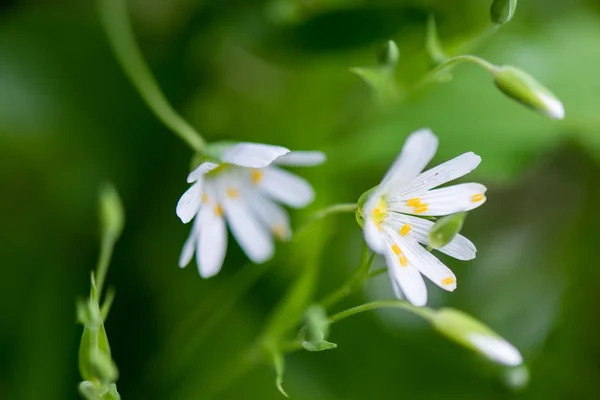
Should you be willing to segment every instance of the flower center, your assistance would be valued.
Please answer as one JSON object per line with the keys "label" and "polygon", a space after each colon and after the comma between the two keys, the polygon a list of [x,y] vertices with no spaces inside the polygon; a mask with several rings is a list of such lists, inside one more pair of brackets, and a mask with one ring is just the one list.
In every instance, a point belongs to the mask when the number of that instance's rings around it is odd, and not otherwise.
{"label": "flower center", "polygon": [[379,227],[380,223],[385,219],[387,215],[388,205],[386,201],[385,201],[382,196],[378,201],[375,207],[372,211],[371,213],[371,217],[377,226]]}

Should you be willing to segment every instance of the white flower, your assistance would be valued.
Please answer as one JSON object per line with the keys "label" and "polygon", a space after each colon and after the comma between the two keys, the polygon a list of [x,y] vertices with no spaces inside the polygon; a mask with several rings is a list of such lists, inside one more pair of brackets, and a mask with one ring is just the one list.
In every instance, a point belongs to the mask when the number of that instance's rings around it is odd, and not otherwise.
{"label": "white flower", "polygon": [[488,335],[477,333],[473,333],[468,336],[468,340],[481,352],[491,359],[499,363],[510,366],[515,366],[519,365],[524,361],[520,353],[514,346],[504,339]]}
{"label": "white flower", "polygon": [[[484,203],[486,189],[483,185],[475,183],[465,183],[438,189],[434,188],[465,175],[478,166],[482,158],[470,152],[464,154],[422,173],[422,171],[434,156],[438,143],[437,137],[428,129],[422,129],[410,134],[400,154],[391,167],[378,187],[373,190],[362,209],[363,226],[366,242],[373,251],[384,255],[394,290],[399,299],[405,296],[413,305],[420,306],[427,303],[427,290],[421,273],[445,290],[452,291],[456,288],[456,278],[452,271],[421,245],[428,245],[428,233],[434,222],[416,216],[441,216],[473,209]],[[452,257],[462,260],[475,259],[476,249],[472,242],[458,234],[452,241],[438,250]]]}
{"label": "white flower", "polygon": [[297,166],[315,166],[325,161],[325,155],[320,152],[293,152],[283,147],[251,143],[239,143],[224,147],[219,163],[204,162],[188,175],[187,181],[194,184],[181,196],[175,212],[185,224],[195,218],[191,232],[183,247],[179,262],[180,267],[185,267],[191,260],[195,251],[198,269],[202,277],[207,278],[217,274],[221,268],[227,248],[227,235],[226,222],[235,238],[249,258],[256,263],[261,263],[272,257],[274,250],[273,237],[283,240],[290,239],[291,233],[287,212],[277,202],[296,208],[307,206],[314,198],[313,188],[305,180],[271,164]]}

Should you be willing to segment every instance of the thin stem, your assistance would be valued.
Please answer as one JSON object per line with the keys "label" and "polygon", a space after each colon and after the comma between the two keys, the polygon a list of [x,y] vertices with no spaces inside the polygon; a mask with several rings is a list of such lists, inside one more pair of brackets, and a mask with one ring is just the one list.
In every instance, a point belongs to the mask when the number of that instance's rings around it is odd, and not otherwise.
{"label": "thin stem", "polygon": [[124,0],[97,0],[97,4],[101,22],[109,43],[118,62],[131,82],[136,88],[145,102],[159,119],[195,151],[202,152],[206,149],[206,143],[200,134],[181,116],[174,109],[170,104],[154,78],[135,40],[133,30],[130,23],[127,7]]}
{"label": "thin stem", "polygon": [[116,241],[112,234],[106,233],[102,236],[101,244],[100,253],[97,266],[96,278],[97,298],[99,304],[102,297],[102,291],[105,280],[112,255],[114,246]]}
{"label": "thin stem", "polygon": [[417,87],[421,87],[429,83],[435,79],[442,71],[460,62],[469,62],[480,66],[485,69],[492,74],[496,70],[496,66],[481,58],[476,56],[470,55],[458,55],[447,59],[438,65],[425,76],[417,85]]}
{"label": "thin stem", "polygon": [[328,295],[322,300],[319,302],[324,308],[328,308],[334,305],[355,291],[369,276],[369,270],[374,258],[375,253],[370,254],[365,243],[363,246],[363,254],[360,265],[356,268],[354,272],[344,284],[336,290]]}
{"label": "thin stem", "polygon": [[329,321],[332,323],[338,322],[348,317],[367,311],[383,308],[397,308],[404,309],[422,317],[430,322],[434,312],[432,309],[425,307],[416,307],[410,304],[409,302],[401,300],[385,300],[383,301],[376,301],[356,306],[338,313],[330,317]]}
{"label": "thin stem", "polygon": [[330,215],[340,213],[352,213],[356,211],[357,207],[357,203],[340,203],[329,206],[314,213],[296,232],[295,236],[297,237],[313,223],[323,219]]}

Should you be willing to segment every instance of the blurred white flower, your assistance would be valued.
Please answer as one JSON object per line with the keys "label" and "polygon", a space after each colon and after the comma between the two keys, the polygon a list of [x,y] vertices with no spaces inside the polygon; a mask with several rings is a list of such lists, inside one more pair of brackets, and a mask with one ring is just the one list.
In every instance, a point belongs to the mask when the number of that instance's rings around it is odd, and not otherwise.
{"label": "blurred white flower", "polygon": [[[456,278],[453,272],[420,244],[429,245],[428,233],[434,222],[417,216],[443,216],[476,208],[485,202],[485,186],[475,183],[465,183],[438,189],[434,188],[465,175],[478,166],[482,158],[471,152],[464,154],[422,173],[422,171],[434,156],[438,143],[437,137],[428,129],[422,129],[410,134],[400,154],[388,171],[379,186],[372,190],[362,209],[363,226],[366,242],[373,251],[384,255],[395,294],[400,298],[404,296],[415,306],[425,305],[427,301],[427,290],[421,273],[445,290],[452,291],[456,288]],[[467,260],[475,258],[476,248],[468,239],[461,235],[457,235],[452,241],[438,250],[456,259]]]}
{"label": "blurred white flower", "polygon": [[307,181],[274,165],[305,166],[315,166],[325,161],[325,154],[316,151],[293,152],[283,147],[251,143],[238,143],[219,148],[220,163],[204,162],[188,175],[187,181],[194,184],[181,196],[175,212],[185,224],[195,218],[191,232],[183,247],[179,262],[180,268],[188,265],[195,253],[200,275],[205,278],[211,277],[220,271],[227,248],[227,235],[226,222],[235,238],[249,258],[256,263],[262,263],[272,257],[274,250],[273,237],[285,241],[292,236],[287,212],[278,202],[294,208],[300,208],[309,204],[314,198],[313,189]]}

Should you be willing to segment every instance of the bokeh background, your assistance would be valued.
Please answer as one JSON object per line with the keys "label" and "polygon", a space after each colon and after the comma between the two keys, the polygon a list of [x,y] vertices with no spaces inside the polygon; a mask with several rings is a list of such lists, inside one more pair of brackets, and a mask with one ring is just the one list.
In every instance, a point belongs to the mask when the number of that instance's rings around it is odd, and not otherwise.
{"label": "bokeh background", "polygon": [[[297,227],[316,209],[335,202],[352,202],[377,183],[411,131],[428,125],[441,137],[436,163],[470,150],[482,155],[483,162],[467,179],[488,185],[488,203],[470,214],[463,232],[478,245],[478,258],[468,263],[443,258],[458,276],[459,290],[450,294],[431,288],[430,303],[433,307],[454,306],[477,316],[515,344],[523,353],[530,372],[529,385],[517,390],[504,371],[436,334],[425,322],[401,311],[361,314],[333,326],[330,339],[340,347],[321,353],[296,352],[288,357],[284,385],[293,399],[555,399],[596,397],[600,372],[600,270],[597,256],[600,237],[600,2],[591,0],[521,0],[514,20],[489,36],[489,1],[481,0],[266,0],[130,0],[129,5],[137,37],[154,74],[170,100],[208,140],[235,139],[279,144],[295,149],[321,149],[330,155],[327,165],[297,172],[313,181],[318,198],[308,210],[291,213]],[[78,399],[77,350],[82,327],[75,324],[75,298],[86,296],[98,251],[97,188],[104,180],[112,180],[122,195],[128,217],[124,234],[117,245],[107,281],[118,293],[106,326],[120,374],[119,390],[124,399],[281,399],[270,364],[259,364],[238,375],[240,356],[257,336],[274,307],[305,265],[296,261],[299,251],[319,263],[318,297],[342,283],[359,260],[361,235],[352,215],[336,215],[312,230],[305,249],[282,243],[274,260],[263,266],[250,266],[236,244],[231,246],[221,274],[207,281],[200,278],[194,266],[179,270],[177,260],[188,230],[175,215],[175,205],[183,190],[192,152],[163,126],[141,100],[119,68],[105,41],[92,3],[72,0],[7,0],[0,7],[0,399]],[[502,96],[485,72],[473,65],[458,65],[452,81],[409,93],[402,101],[382,104],[349,67],[377,65],[376,55],[387,39],[394,39],[402,52],[396,78],[402,88],[410,87],[431,67],[424,49],[426,16],[433,11],[447,53],[472,52],[494,63],[518,65],[549,87],[566,105],[565,121],[551,121]],[[334,311],[376,298],[391,298],[389,284],[383,276],[336,307]]]}

